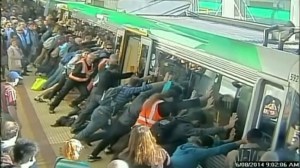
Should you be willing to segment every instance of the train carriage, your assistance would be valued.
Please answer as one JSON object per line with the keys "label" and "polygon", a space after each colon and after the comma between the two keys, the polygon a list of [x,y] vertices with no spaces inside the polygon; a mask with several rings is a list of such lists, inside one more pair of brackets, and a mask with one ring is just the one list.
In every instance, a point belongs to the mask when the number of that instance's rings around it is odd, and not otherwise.
{"label": "train carriage", "polygon": [[211,85],[216,93],[215,97],[220,100],[214,116],[214,122],[220,125],[226,124],[231,114],[235,111],[238,115],[239,119],[236,127],[239,138],[246,134],[248,130],[254,127],[261,128],[264,132],[265,140],[268,148],[274,150],[290,142],[299,122],[299,56],[295,54],[261,46],[251,43],[248,41],[238,40],[199,29],[193,29],[185,26],[168,23],[101,8],[86,5],[82,3],[71,2],[66,4],[73,17],[89,22],[95,26],[99,26],[115,33],[116,37],[116,46],[120,53],[120,61],[124,72],[131,71],[137,71],[145,75],[153,73],[159,67],[161,75],[170,70],[175,74],[177,81],[187,81],[188,88],[187,95],[194,89],[203,94]]}

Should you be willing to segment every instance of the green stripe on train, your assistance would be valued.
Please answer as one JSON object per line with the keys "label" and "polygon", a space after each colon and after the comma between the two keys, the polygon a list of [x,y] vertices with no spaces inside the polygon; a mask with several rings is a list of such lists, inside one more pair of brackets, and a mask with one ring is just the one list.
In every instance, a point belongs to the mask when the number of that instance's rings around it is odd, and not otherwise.
{"label": "green stripe on train", "polygon": [[[256,18],[263,18],[273,20],[289,21],[290,19],[290,11],[271,8],[266,8],[260,7],[248,6],[248,9],[252,16]],[[219,10],[220,10],[221,6],[222,3],[218,2],[209,2],[203,1],[201,0],[198,5],[199,8],[202,9],[209,9],[216,12]]]}
{"label": "green stripe on train", "polygon": [[[228,38],[205,32],[176,25],[172,24],[169,24],[151,20],[141,17],[129,14],[118,12],[104,8],[96,7],[79,3],[67,3],[69,9],[76,9],[83,13],[87,15],[96,16],[96,14],[100,14],[107,15],[108,21],[114,24],[121,25],[133,25],[131,26],[151,30],[159,30],[167,32],[172,32],[186,38],[189,38],[202,43],[200,46],[194,47],[194,49],[210,54],[215,55],[219,57],[245,66],[257,70],[261,70],[261,65],[258,52],[255,45]],[[164,37],[175,42],[181,45],[181,40],[177,38],[175,40],[171,37]]]}

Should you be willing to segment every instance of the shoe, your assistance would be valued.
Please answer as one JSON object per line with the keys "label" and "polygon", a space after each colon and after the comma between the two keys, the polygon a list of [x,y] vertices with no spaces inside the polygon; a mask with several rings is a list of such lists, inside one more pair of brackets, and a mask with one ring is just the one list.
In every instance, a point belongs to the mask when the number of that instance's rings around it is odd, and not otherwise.
{"label": "shoe", "polygon": [[111,147],[107,147],[107,149],[106,147],[104,151],[105,153],[106,154],[113,154],[113,149],[112,151]]}
{"label": "shoe", "polygon": [[86,146],[86,145],[90,147],[93,146],[91,143],[85,140],[81,140],[82,145],[85,146]]}
{"label": "shoe", "polygon": [[30,76],[26,73],[22,73],[21,76]]}
{"label": "shoe", "polygon": [[103,158],[99,156],[95,156],[89,155],[88,157],[88,161],[91,162],[97,161],[102,159]]}
{"label": "shoe", "polygon": [[75,105],[71,103],[70,105],[69,103],[69,107],[73,108],[76,109],[74,108],[78,109],[79,108],[78,105]]}
{"label": "shoe", "polygon": [[49,111],[50,114],[54,114],[55,113],[54,108],[50,106]]}
{"label": "shoe", "polygon": [[40,97],[35,97],[34,100],[38,102],[42,102],[40,103],[47,102]]}

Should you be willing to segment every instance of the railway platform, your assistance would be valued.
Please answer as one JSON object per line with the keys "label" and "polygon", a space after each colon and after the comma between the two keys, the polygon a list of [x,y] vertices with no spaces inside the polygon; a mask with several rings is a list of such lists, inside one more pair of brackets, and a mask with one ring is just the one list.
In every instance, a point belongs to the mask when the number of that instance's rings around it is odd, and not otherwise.
{"label": "railway platform", "polygon": [[[65,115],[72,110],[68,105],[73,95],[71,94],[63,101],[57,109],[57,114],[49,114],[48,107],[47,103],[38,103],[34,101],[34,97],[40,93],[30,89],[36,77],[32,75],[24,77],[22,82],[23,84],[16,87],[18,99],[17,105],[18,113],[22,126],[22,137],[30,139],[36,141],[39,145],[40,150],[37,159],[37,164],[39,168],[53,168],[55,161],[56,157],[60,156],[60,149],[65,141],[73,136],[70,132],[70,127],[51,127],[59,117]],[[101,154],[103,160],[91,163],[90,163],[92,168],[105,168],[110,160],[110,155]],[[80,160],[87,161],[87,156],[92,150],[95,145],[91,147],[86,146],[81,153]]]}

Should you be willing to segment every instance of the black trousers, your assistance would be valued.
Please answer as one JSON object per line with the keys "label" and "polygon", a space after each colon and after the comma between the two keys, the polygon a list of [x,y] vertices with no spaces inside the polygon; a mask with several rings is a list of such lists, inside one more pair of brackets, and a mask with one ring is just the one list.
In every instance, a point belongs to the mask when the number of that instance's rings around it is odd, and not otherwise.
{"label": "black trousers", "polygon": [[87,89],[88,82],[79,82],[69,79],[67,79],[66,82],[61,90],[55,98],[53,102],[50,105],[50,110],[54,110],[60,103],[65,97],[73,88],[77,88],[78,89],[80,93],[79,97],[78,97],[74,100],[73,100],[71,104],[73,105],[77,105],[79,104],[89,96],[89,92]]}
{"label": "black trousers", "polygon": [[59,81],[57,86],[56,86],[50,94],[51,95],[47,96],[47,99],[51,99],[50,100],[62,89],[66,82],[67,78],[66,74],[62,76]]}
{"label": "black trousers", "polygon": [[87,121],[85,120],[89,120],[94,110],[99,106],[99,102],[101,99],[102,95],[97,94],[97,89],[98,88],[94,87],[90,95],[87,100],[85,108],[83,108],[80,112],[78,117],[75,121],[72,126],[72,130],[73,128],[74,130],[79,128]]}
{"label": "black trousers", "polygon": [[[114,152],[120,153],[123,149],[127,147],[128,143],[128,141],[118,141],[121,137],[127,134],[131,131],[131,126],[127,126],[117,121],[117,122],[112,124],[112,125],[106,132],[106,134],[101,134],[103,137],[102,141],[100,142],[92,152],[91,155],[96,156],[109,145],[113,145],[118,142],[116,148],[117,148],[116,152],[114,149]],[[88,139],[91,140],[96,137],[94,137],[93,136]],[[128,139],[129,141],[129,138]]]}
{"label": "black trousers", "polygon": [[124,135],[112,146],[112,149],[114,153],[112,159],[113,160],[119,159],[119,155],[122,151],[128,147],[128,145],[130,137],[130,133],[128,133]]}

